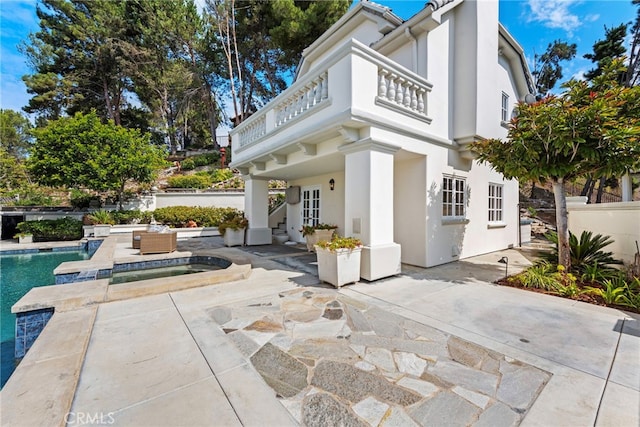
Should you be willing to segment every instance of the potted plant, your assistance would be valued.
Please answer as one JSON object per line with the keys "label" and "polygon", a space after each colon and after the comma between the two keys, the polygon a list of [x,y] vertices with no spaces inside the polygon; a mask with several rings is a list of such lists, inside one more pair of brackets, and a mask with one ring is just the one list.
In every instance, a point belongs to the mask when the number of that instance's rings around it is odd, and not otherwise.
{"label": "potted plant", "polygon": [[360,268],[362,243],[358,238],[336,236],[331,241],[323,240],[319,241],[315,246],[318,264],[318,274],[321,281],[327,282],[338,288],[344,284],[357,282],[360,278]]}
{"label": "potted plant", "polygon": [[109,236],[110,232],[111,226],[115,224],[115,221],[112,214],[109,211],[102,209],[90,213],[87,217],[89,221],[93,226],[93,237],[104,237]]}
{"label": "potted plant", "polygon": [[303,226],[301,230],[304,238],[305,236],[308,251],[313,251],[316,243],[322,240],[329,241],[331,240],[334,232],[338,225],[320,223],[314,226],[308,225]]}
{"label": "potted plant", "polygon": [[14,238],[18,238],[20,244],[27,243],[33,243],[33,234],[29,232],[20,232],[15,235]]}
{"label": "potted plant", "polygon": [[248,226],[248,220],[242,215],[234,215],[219,224],[218,229],[224,240],[225,245],[230,247],[233,246],[240,246],[244,245],[245,230]]}

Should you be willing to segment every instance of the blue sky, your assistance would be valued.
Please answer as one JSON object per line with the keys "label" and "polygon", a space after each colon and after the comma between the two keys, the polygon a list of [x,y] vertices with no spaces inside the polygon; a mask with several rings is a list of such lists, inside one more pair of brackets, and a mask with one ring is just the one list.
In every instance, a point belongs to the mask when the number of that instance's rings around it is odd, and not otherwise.
{"label": "blue sky", "polygon": [[[604,37],[604,26],[610,27],[634,20],[636,9],[629,0],[500,0],[500,20],[522,46],[531,64],[535,53],[542,53],[550,42],[559,39],[578,44],[578,54],[575,60],[565,65],[564,77],[580,76],[592,66],[591,62],[581,58],[586,53],[591,53],[593,42]],[[28,102],[29,97],[20,77],[31,71],[16,47],[20,42],[27,39],[29,33],[37,31],[38,23],[35,13],[36,0],[0,0],[0,108],[19,110]],[[426,0],[378,0],[377,3],[390,7],[400,18],[407,19],[424,7]]]}

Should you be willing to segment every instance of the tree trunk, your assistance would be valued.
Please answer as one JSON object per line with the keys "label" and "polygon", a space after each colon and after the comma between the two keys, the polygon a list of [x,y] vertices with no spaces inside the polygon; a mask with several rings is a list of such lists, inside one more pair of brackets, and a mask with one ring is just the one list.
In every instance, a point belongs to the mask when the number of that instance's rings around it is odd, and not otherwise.
{"label": "tree trunk", "polygon": [[592,184],[592,180],[590,177],[586,179],[584,186],[580,194],[580,196],[587,196],[587,195]]}
{"label": "tree trunk", "polygon": [[606,179],[604,178],[606,177],[601,177],[599,180],[598,193],[597,191],[596,202],[594,203],[601,203],[602,201],[602,197]]}
{"label": "tree trunk", "polygon": [[558,265],[561,265],[565,267],[566,271],[569,271],[571,267],[570,248],[569,240],[568,215],[566,204],[566,194],[563,180],[561,177],[558,181],[554,181],[552,185],[554,193],[554,197],[556,209],[556,220],[558,240]]}

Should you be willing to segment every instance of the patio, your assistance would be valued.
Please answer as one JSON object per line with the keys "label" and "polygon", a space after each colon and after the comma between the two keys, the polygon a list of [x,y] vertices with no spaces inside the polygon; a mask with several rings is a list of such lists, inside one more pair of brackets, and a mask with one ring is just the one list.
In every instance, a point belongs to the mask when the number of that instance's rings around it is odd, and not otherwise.
{"label": "patio", "polygon": [[[508,255],[510,271],[528,264],[527,259],[514,249],[428,269],[405,266],[400,276],[369,283],[363,282],[337,290],[320,284],[314,274],[313,255],[289,246],[266,245],[233,250],[251,259],[253,271],[249,279],[103,304],[56,314],[2,392],[2,425],[80,423],[90,416],[127,425],[327,425],[342,422],[363,425],[465,425],[638,425],[640,386],[637,357],[640,347],[638,317],[624,312],[490,284],[505,273],[497,259]],[[178,241],[178,251],[212,249],[223,246],[220,237]],[[360,395],[334,373],[350,374],[366,393]],[[117,246],[114,256],[131,256],[130,242]]]}

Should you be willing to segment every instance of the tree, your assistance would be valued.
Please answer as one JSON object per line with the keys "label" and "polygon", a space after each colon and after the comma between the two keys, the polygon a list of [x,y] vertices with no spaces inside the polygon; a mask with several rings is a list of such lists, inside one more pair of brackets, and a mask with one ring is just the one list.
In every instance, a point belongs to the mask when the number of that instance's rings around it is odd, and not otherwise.
{"label": "tree", "polygon": [[[23,77],[29,92],[35,94],[25,109],[29,112],[41,112],[54,119],[60,116],[61,112],[73,113],[79,111],[87,112],[94,108],[103,117],[120,124],[120,112],[126,103],[125,92],[130,86],[124,66],[124,60],[127,46],[122,43],[127,27],[122,1],[96,0],[42,0],[36,10],[40,23],[40,31],[30,36],[30,44],[23,44],[21,48],[34,70],[34,74]],[[60,111],[62,105],[65,111]]]}
{"label": "tree", "polygon": [[[585,78],[590,81],[601,75],[605,67],[609,66],[613,60],[620,58],[626,53],[626,49],[624,45],[628,24],[620,24],[619,26],[610,28],[605,27],[605,39],[596,41],[593,46],[593,53],[585,54],[584,58],[589,59],[596,64],[596,67],[585,73]],[[620,83],[623,83],[623,76],[626,70],[618,70],[619,74],[617,78]]]}
{"label": "tree", "polygon": [[27,163],[30,171],[40,184],[76,188],[86,188],[98,191],[114,191],[117,195],[120,207],[122,210],[122,195],[128,182],[148,183],[154,181],[156,172],[165,166],[165,153],[163,149],[150,143],[148,134],[142,134],[139,130],[128,129],[115,125],[112,120],[103,124],[95,112],[85,115],[79,112],[74,116],[51,121],[46,127],[34,131],[36,140]]}
{"label": "tree", "polygon": [[507,178],[552,182],[556,207],[556,217],[558,236],[559,264],[570,269],[569,236],[567,218],[565,184],[575,178],[589,175],[610,177],[617,176],[640,167],[640,87],[628,88],[618,85],[617,78],[622,68],[622,60],[616,59],[603,68],[603,73],[591,82],[572,80],[562,86],[567,90],[561,96],[549,96],[531,105],[524,103],[518,104],[518,115],[512,120],[507,140],[491,139],[474,144],[473,148],[481,162],[488,162]]}
{"label": "tree", "polygon": [[32,138],[30,134],[32,127],[31,122],[20,113],[13,110],[6,110],[0,109],[0,145],[7,155],[13,156],[17,159],[22,159],[24,158],[31,143]]}
{"label": "tree", "polygon": [[556,40],[549,44],[546,51],[541,55],[534,55],[534,70],[532,73],[535,78],[535,84],[538,95],[544,96],[555,87],[556,83],[563,77],[562,70],[561,61],[567,61],[572,59],[576,56],[577,44],[569,44],[560,40]]}
{"label": "tree", "polygon": [[214,52],[226,62],[226,70],[223,76],[227,81],[235,114],[233,126],[236,126],[258,108],[276,96],[285,89],[301,57],[302,51],[323,33],[347,11],[351,2],[347,0],[331,1],[304,1],[284,0],[272,1],[250,0],[207,0],[207,6],[209,25],[216,30],[208,33],[209,52]]}
{"label": "tree", "polygon": [[631,37],[631,45],[629,51],[629,64],[625,75],[624,84],[629,87],[640,84],[640,0],[632,0],[632,4],[638,6],[636,17],[635,21],[630,31]]}
{"label": "tree", "polygon": [[[199,66],[198,49],[203,30],[202,21],[192,0],[185,0],[165,2],[127,1],[125,8],[130,25],[129,40],[131,46],[127,55],[129,72],[134,83],[134,89],[140,100],[153,114],[157,124],[156,129],[162,130],[167,145],[174,153],[178,145],[183,146],[192,139],[211,140],[209,129],[217,127],[217,115],[196,114],[197,106],[200,102],[208,107],[205,93],[211,91],[203,77]],[[215,120],[212,126],[201,125],[211,119]]]}
{"label": "tree", "polygon": [[23,162],[19,160],[14,156],[8,153],[4,146],[0,146],[0,194],[10,191],[15,190],[28,184],[28,178],[25,167]]}

